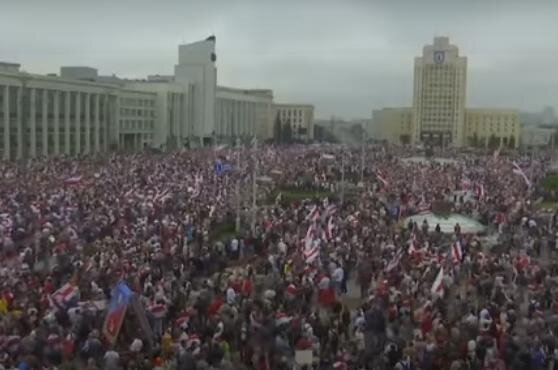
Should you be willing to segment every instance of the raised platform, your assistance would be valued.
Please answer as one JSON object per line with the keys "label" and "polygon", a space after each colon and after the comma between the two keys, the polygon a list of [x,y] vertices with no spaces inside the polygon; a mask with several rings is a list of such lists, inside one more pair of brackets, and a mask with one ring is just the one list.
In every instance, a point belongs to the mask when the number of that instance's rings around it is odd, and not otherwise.
{"label": "raised platform", "polygon": [[420,228],[424,220],[426,219],[429,225],[429,230],[433,231],[438,223],[441,229],[441,232],[449,234],[454,232],[454,228],[457,223],[459,223],[462,233],[468,234],[472,234],[485,232],[487,228],[483,224],[472,218],[458,214],[439,215],[429,212],[426,212],[417,214],[404,219],[404,225],[408,224],[410,220],[417,223]]}

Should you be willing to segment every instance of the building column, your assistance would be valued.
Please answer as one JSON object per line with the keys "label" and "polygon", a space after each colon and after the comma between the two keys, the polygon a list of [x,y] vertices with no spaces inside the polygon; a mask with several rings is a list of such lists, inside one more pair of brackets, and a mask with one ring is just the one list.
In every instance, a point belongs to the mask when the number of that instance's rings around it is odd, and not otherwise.
{"label": "building column", "polygon": [[241,121],[240,123],[241,118],[240,113],[240,108],[241,102],[239,101],[235,101],[234,107],[235,115],[235,132],[237,136],[242,136],[241,125]]}
{"label": "building column", "polygon": [[256,127],[255,120],[256,122],[256,114],[257,104],[259,103],[254,103],[251,108],[250,121],[251,130],[252,130],[254,136],[257,136],[258,134]]}
{"label": "building column", "polygon": [[246,102],[244,101],[240,101],[239,107],[240,125],[240,131],[244,136],[247,135],[246,127],[245,110],[245,106]]}
{"label": "building column", "polygon": [[4,104],[3,108],[4,128],[3,127],[4,133],[4,151],[3,156],[4,160],[10,160],[10,111],[9,113],[10,106],[9,102],[10,98],[10,94],[9,85],[5,85],[3,90],[4,100],[3,99]]}
{"label": "building column", "polygon": [[16,113],[17,113],[16,117],[17,131],[17,147],[16,158],[21,159],[23,155],[23,121],[22,117],[23,113],[23,87],[17,87],[17,109]]}
{"label": "building column", "polygon": [[91,111],[90,108],[90,104],[91,94],[89,93],[85,93],[85,147],[84,149],[85,153],[89,154],[90,152],[90,115]]}
{"label": "building column", "polygon": [[99,93],[94,95],[95,99],[95,103],[94,112],[95,116],[94,121],[95,126],[94,141],[94,151],[99,153],[100,149],[100,136],[99,138],[100,132],[100,97]]}
{"label": "building column", "polygon": [[74,132],[75,134],[75,153],[72,154],[80,154],[81,152],[81,94],[80,92],[76,92],[75,113],[75,120],[74,124],[75,128]]}
{"label": "building column", "polygon": [[60,135],[60,91],[54,91],[54,115],[53,119],[54,131],[54,154],[59,156],[60,152],[60,139],[59,141]]}
{"label": "building column", "polygon": [[65,91],[64,94],[65,103],[64,105],[65,111],[64,113],[65,117],[64,124],[65,128],[64,135],[64,154],[69,155],[71,154],[71,146],[70,139],[71,141],[70,130],[70,125],[71,103],[71,91]]}
{"label": "building column", "polygon": [[44,89],[42,99],[42,147],[43,155],[48,156],[48,90]]}
{"label": "building column", "polygon": [[32,158],[36,157],[36,89],[31,87],[30,92],[30,148],[30,155]]}

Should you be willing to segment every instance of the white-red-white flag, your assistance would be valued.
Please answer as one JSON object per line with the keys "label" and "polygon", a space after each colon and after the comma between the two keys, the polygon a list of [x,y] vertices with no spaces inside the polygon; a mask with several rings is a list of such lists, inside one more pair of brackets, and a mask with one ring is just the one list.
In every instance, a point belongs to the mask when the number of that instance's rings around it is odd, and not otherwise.
{"label": "white-red-white flag", "polygon": [[463,257],[462,246],[460,241],[457,241],[452,244],[452,249],[451,253],[453,264],[457,264],[461,263]]}
{"label": "white-red-white flag", "polygon": [[522,168],[514,161],[513,163],[512,161],[513,169],[513,173],[522,177],[529,188],[531,187],[531,182],[526,175]]}
{"label": "white-red-white flag", "polygon": [[387,181],[385,173],[380,169],[377,169],[376,172],[376,177],[384,186],[388,186],[388,181]]}
{"label": "white-red-white flag", "polygon": [[333,222],[333,217],[330,217],[328,221],[327,227],[326,230],[326,236],[328,240],[332,240],[335,226]]}
{"label": "white-red-white flag", "polygon": [[443,296],[443,285],[444,269],[445,268],[441,267],[438,274],[437,274],[436,278],[433,283],[431,290],[432,294],[436,294],[442,296]]}
{"label": "white-red-white flag", "polygon": [[399,264],[403,255],[403,249],[400,249],[396,254],[384,269],[387,272],[389,272],[396,268]]}

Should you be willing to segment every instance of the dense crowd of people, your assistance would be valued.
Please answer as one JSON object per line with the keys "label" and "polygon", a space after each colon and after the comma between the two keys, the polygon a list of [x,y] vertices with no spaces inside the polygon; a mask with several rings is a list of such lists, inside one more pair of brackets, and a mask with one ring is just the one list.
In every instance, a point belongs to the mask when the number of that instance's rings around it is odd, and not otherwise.
{"label": "dense crowd of people", "polygon": [[[540,209],[541,183],[551,160],[541,155],[525,158],[516,154],[444,152],[445,159],[416,159],[412,149],[370,147],[363,152],[336,146],[291,146],[254,149],[206,148],[163,154],[121,154],[84,158],[52,158],[0,165],[0,369],[156,369],[160,370],[239,369],[424,369],[558,369],[558,265],[554,264],[558,241],[557,215]],[[458,213],[479,221],[487,227],[483,233],[471,233],[458,223],[449,230],[428,221],[406,222],[406,217],[430,210],[443,215]],[[132,292],[121,325],[108,318],[118,303],[115,287],[122,284]],[[219,233],[234,224],[239,213],[241,232]],[[257,183],[257,208],[252,208],[254,175]]]}

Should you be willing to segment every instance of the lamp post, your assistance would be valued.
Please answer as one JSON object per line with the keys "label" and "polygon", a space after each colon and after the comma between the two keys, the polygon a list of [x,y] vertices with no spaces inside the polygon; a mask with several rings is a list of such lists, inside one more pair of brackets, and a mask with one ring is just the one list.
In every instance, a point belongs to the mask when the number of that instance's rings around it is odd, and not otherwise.
{"label": "lamp post", "polygon": [[364,187],[364,173],[365,153],[365,147],[367,134],[366,130],[364,130],[362,143],[361,148],[361,157],[360,176],[360,181],[363,187]]}
{"label": "lamp post", "polygon": [[236,212],[235,229],[237,233],[240,231],[240,206],[241,202],[240,195],[240,184],[242,173],[241,175],[240,160],[241,153],[240,142],[240,138],[238,137],[236,138],[237,158],[237,173],[236,190],[235,188],[236,196]]}
{"label": "lamp post", "polygon": [[341,155],[341,191],[340,200],[342,206],[344,202],[345,184],[345,168],[344,153],[344,149],[342,146]]}
{"label": "lamp post", "polygon": [[256,218],[256,206],[257,184],[258,163],[257,152],[257,139],[254,135],[253,142],[253,157],[254,165],[253,163],[252,184],[252,212],[251,227],[252,235],[255,236]]}

